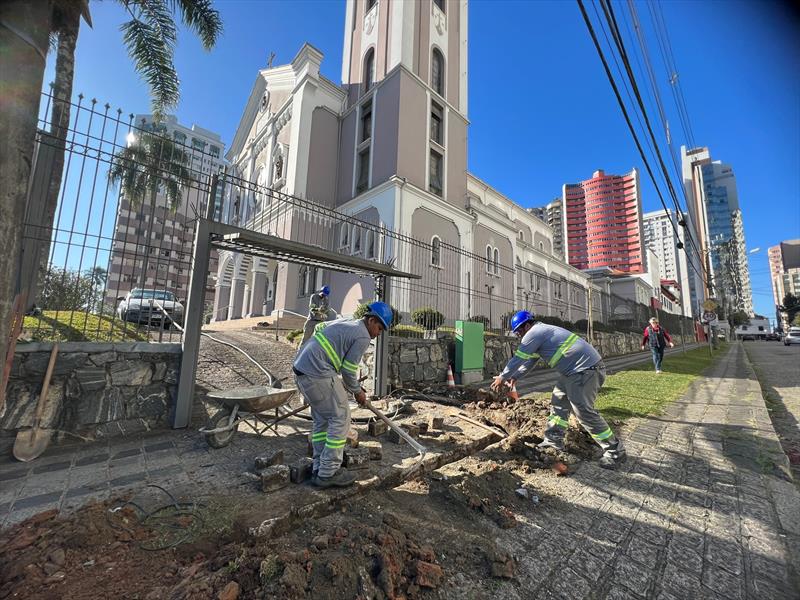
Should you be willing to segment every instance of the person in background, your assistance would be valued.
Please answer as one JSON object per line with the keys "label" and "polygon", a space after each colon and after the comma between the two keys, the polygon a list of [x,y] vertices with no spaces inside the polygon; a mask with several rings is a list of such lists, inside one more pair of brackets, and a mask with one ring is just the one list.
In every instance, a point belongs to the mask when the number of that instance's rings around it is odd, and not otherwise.
{"label": "person in background", "polygon": [[329,304],[330,287],[326,285],[312,295],[309,301],[309,314],[304,325],[304,330],[301,347],[309,340],[314,333],[316,326],[320,323],[328,320],[330,311]]}
{"label": "person in background", "polygon": [[354,474],[341,467],[347,434],[351,428],[349,394],[353,395],[358,405],[363,405],[367,398],[358,378],[358,365],[370,343],[389,327],[393,319],[392,309],[384,302],[373,302],[368,307],[368,311],[362,319],[344,318],[318,324],[311,341],[301,348],[293,364],[293,370],[298,388],[310,406],[313,421],[312,432],[313,460],[313,485],[324,488],[349,486],[356,480]]}
{"label": "person in background", "polygon": [[645,328],[642,341],[641,350],[644,350],[646,345],[650,347],[655,368],[657,374],[661,374],[664,351],[668,344],[670,348],[675,347],[668,332],[664,328],[660,326],[658,318],[652,317],[649,321],[649,325]]}
{"label": "person in background", "polygon": [[532,313],[523,310],[516,313],[511,319],[511,327],[515,335],[521,338],[519,346],[501,374],[497,376],[491,386],[494,391],[499,391],[505,386],[513,386],[516,381],[528,373],[540,358],[559,372],[559,377],[553,390],[547,428],[539,448],[549,447],[563,451],[570,412],[574,413],[579,423],[602,449],[603,454],[599,461],[600,466],[607,469],[616,469],[618,464],[626,460],[626,451],[623,444],[594,406],[596,397],[606,378],[606,370],[601,357],[594,347],[574,333],[562,328],[537,321]]}

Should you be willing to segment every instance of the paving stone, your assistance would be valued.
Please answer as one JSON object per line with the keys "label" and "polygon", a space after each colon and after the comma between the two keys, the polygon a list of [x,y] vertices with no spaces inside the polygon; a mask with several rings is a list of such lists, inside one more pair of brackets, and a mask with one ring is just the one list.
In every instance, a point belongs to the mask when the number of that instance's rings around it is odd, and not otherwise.
{"label": "paving stone", "polygon": [[744,582],[742,578],[714,565],[711,565],[705,569],[702,580],[704,585],[713,590],[721,596],[730,600],[739,600],[744,598],[743,588]]}
{"label": "paving stone", "polygon": [[290,481],[293,483],[302,483],[312,478],[313,462],[312,458],[305,457],[290,465]]}
{"label": "paving stone", "polygon": [[20,469],[15,469],[7,471],[0,471],[0,481],[11,481],[25,477],[27,475],[29,468],[22,468]]}
{"label": "paving stone", "polygon": [[259,471],[278,464],[283,464],[284,460],[284,454],[283,450],[277,450],[255,458],[255,467],[257,471]]}
{"label": "paving stone", "polygon": [[141,471],[111,479],[109,484],[113,487],[126,487],[136,483],[146,481],[147,477],[147,472]]}
{"label": "paving stone", "polygon": [[369,468],[370,456],[370,450],[366,448],[346,448],[344,450],[343,466],[349,470],[359,470]]}
{"label": "paving stone", "polygon": [[13,507],[14,511],[25,509],[34,508],[57,502],[61,498],[62,492],[60,491],[56,491],[18,499],[14,502]]}
{"label": "paving stone", "polygon": [[174,442],[168,441],[158,443],[149,445],[145,445],[144,448],[147,453],[154,453],[169,450],[175,450]]}
{"label": "paving stone", "polygon": [[388,426],[383,421],[377,420],[369,422],[368,429],[369,435],[374,437],[378,437],[384,434],[388,431]]}
{"label": "paving stone", "polygon": [[32,472],[35,474],[55,472],[54,471],[68,470],[71,465],[71,461],[63,461],[57,462],[36,466],[35,465]]}

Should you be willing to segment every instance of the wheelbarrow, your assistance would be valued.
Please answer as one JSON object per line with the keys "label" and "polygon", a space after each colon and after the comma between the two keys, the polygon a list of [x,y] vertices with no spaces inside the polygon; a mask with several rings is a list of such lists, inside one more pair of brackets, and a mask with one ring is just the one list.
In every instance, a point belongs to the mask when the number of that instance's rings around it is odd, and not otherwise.
{"label": "wheelbarrow", "polygon": [[[255,386],[209,392],[206,397],[225,406],[211,416],[206,427],[200,429],[208,445],[215,449],[227,446],[232,441],[240,423],[244,423],[260,436],[270,429],[274,429],[277,423],[304,410],[306,405],[284,414],[279,414],[278,408],[288,402],[298,390],[293,386],[281,388],[262,386]],[[263,414],[273,408],[275,412],[274,416]]]}

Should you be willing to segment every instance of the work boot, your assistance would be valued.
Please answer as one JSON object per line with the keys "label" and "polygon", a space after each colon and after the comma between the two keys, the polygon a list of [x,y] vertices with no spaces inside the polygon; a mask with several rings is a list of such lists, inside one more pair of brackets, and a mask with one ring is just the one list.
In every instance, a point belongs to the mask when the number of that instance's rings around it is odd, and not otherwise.
{"label": "work boot", "polygon": [[627,457],[627,453],[620,439],[615,444],[605,450],[599,461],[599,465],[603,468],[612,470],[616,469],[618,465],[626,461]]}
{"label": "work boot", "polygon": [[564,451],[564,444],[563,439],[554,439],[545,437],[543,441],[536,445],[537,449],[542,450],[548,448],[552,448],[559,451]]}
{"label": "work boot", "polygon": [[320,477],[318,473],[312,481],[313,485],[323,488],[336,487],[346,487],[351,485],[355,482],[356,478],[354,474],[341,468],[331,477]]}

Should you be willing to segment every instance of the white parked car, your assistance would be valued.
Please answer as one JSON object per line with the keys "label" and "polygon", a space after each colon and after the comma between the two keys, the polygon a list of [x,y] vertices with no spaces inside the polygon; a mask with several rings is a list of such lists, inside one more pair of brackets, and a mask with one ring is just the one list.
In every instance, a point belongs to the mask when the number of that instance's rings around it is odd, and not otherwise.
{"label": "white parked car", "polygon": [[[117,313],[121,320],[141,324],[151,324],[168,326],[172,322],[182,325],[184,317],[184,308],[172,292],[161,290],[152,290],[135,288],[125,296],[118,298],[119,302]],[[161,305],[170,317],[166,319],[160,309],[155,305],[155,301]]]}
{"label": "white parked car", "polygon": [[784,345],[788,346],[791,345],[796,344],[800,345],[800,327],[790,327],[788,331],[783,340]]}

